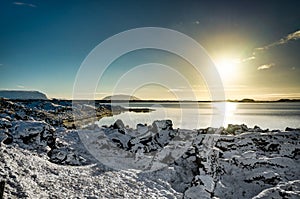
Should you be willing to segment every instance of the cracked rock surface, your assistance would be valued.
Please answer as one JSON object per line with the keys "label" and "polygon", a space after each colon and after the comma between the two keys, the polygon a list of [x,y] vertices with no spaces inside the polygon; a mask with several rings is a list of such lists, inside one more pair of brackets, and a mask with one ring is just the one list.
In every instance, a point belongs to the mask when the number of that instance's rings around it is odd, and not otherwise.
{"label": "cracked rock surface", "polygon": [[[212,128],[193,130],[173,129],[171,120],[155,121],[150,125],[138,124],[135,129],[127,128],[120,119],[109,127],[87,126],[82,129],[73,129],[67,128],[61,123],[61,119],[70,116],[70,103],[42,101],[17,102],[1,99],[0,116],[0,181],[5,180],[4,198],[196,198],[256,198],[300,198],[300,129],[287,128],[284,132],[276,130],[261,129],[257,126],[250,128],[245,125],[230,125],[226,128]],[[153,154],[158,154],[154,167],[160,168],[146,172],[133,169],[116,170],[105,165],[92,155],[82,141],[81,136],[82,132],[99,133],[106,138],[110,145],[125,153],[138,154],[139,158],[147,157]],[[92,147],[105,149],[100,142],[102,138],[98,135],[94,138]]]}

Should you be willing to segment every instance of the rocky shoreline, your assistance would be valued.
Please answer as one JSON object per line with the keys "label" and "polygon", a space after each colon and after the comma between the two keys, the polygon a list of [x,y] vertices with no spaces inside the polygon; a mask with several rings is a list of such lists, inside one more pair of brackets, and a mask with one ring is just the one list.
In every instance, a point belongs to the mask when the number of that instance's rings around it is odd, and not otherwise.
{"label": "rocky shoreline", "polygon": [[[71,104],[65,101],[28,101],[18,102],[1,99],[0,118],[0,180],[5,182],[3,198],[176,198],[300,198],[300,130],[288,128],[284,131],[264,129],[257,127],[250,128],[245,125],[230,125],[226,128],[210,128],[193,130],[173,129],[171,120],[155,121],[150,125],[138,124],[135,129],[127,127],[120,120],[109,127],[99,127],[95,125],[90,125],[77,129],[65,121],[72,123],[73,114]],[[115,153],[126,155],[132,155],[131,163],[126,162],[127,169],[115,168],[103,163],[101,153],[110,155]],[[98,104],[96,109],[101,117],[112,114],[110,106]],[[85,141],[82,136],[83,132],[91,137]],[[123,161],[116,159],[108,159],[113,165],[117,161]],[[96,110],[88,104],[85,108]],[[124,111],[120,108],[115,110]]]}

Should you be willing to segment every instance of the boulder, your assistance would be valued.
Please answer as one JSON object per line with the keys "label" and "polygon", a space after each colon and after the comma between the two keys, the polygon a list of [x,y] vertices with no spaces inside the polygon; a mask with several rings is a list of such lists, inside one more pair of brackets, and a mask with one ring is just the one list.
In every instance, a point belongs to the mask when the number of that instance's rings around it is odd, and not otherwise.
{"label": "boulder", "polygon": [[232,134],[235,135],[240,134],[244,132],[247,132],[249,130],[247,126],[244,124],[240,125],[234,124],[236,125],[232,124],[228,124],[228,126],[226,130],[228,134]]}
{"label": "boulder", "polygon": [[[115,129],[107,128],[105,131],[106,136],[119,147],[123,149],[128,149],[129,145],[128,144],[130,140],[131,138],[132,140],[132,136],[129,135],[125,133],[124,129]],[[120,121],[123,123],[121,120]]]}
{"label": "boulder", "polygon": [[146,153],[160,149],[167,145],[171,139],[175,137],[176,133],[172,127],[172,121],[168,120],[154,121],[151,128],[142,124],[138,124],[136,129],[130,130],[126,128],[121,120],[117,120],[111,127],[104,130],[107,137],[119,147],[122,149],[135,153],[140,150]]}
{"label": "boulder", "polygon": [[63,165],[67,165],[78,166],[83,165],[86,161],[85,159],[75,152],[68,148],[63,147],[61,148],[57,148],[52,150],[48,153],[49,159],[50,157],[50,162]]}
{"label": "boulder", "polygon": [[0,118],[0,129],[9,128],[13,127],[12,126],[11,122],[7,119],[5,118]]}
{"label": "boulder", "polygon": [[136,129],[139,135],[144,134],[149,131],[149,130],[148,126],[141,124],[137,124]]}
{"label": "boulder", "polygon": [[116,129],[121,129],[125,128],[125,126],[122,120],[119,119],[114,123],[113,128]]}
{"label": "boulder", "polygon": [[44,122],[38,121],[15,121],[17,122],[13,122],[11,135],[14,143],[17,143],[20,147],[25,148],[31,149],[48,151],[50,146],[52,149],[55,145],[55,137],[54,135],[55,129],[51,126]]}
{"label": "boulder", "polygon": [[3,134],[0,130],[0,146],[2,142],[5,141],[8,137],[4,132]]}
{"label": "boulder", "polygon": [[172,125],[173,127],[173,125],[171,120],[158,120],[154,121],[152,125],[152,129],[154,132],[158,132],[162,130],[173,130]]}
{"label": "boulder", "polygon": [[298,128],[294,128],[286,127],[285,131],[299,131],[300,129]]}

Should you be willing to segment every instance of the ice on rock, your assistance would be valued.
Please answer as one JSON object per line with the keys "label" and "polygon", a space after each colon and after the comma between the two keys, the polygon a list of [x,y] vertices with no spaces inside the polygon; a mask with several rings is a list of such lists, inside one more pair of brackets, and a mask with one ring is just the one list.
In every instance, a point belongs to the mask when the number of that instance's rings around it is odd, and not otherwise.
{"label": "ice on rock", "polygon": [[153,129],[153,131],[158,132],[162,130],[173,130],[172,125],[173,127],[172,122],[171,120],[165,120],[157,121],[159,120],[155,121],[154,121],[152,125]]}
{"label": "ice on rock", "polygon": [[7,139],[8,137],[5,133],[0,131],[0,145],[1,147],[1,143]]}
{"label": "ice on rock", "polygon": [[172,121],[168,120],[156,121],[153,122],[152,126],[147,126],[140,124],[137,125],[137,129],[131,130],[129,134],[129,128],[125,128],[125,126],[121,120],[117,120],[111,127],[104,129],[106,136],[119,147],[128,151],[135,152],[141,150],[144,152],[148,152],[155,151],[162,148],[168,144],[176,134],[176,131],[172,127]]}
{"label": "ice on rock", "polygon": [[51,162],[57,163],[61,163],[66,160],[67,156],[67,154],[68,154],[66,150],[58,149],[53,149],[53,150],[49,152],[49,156],[51,160]]}
{"label": "ice on rock", "polygon": [[[287,128],[285,132],[264,130],[257,126],[251,128],[244,125],[230,125],[226,128],[211,128],[192,130],[173,129],[171,120],[154,121],[150,126],[140,124],[134,129],[125,126],[121,120],[109,127],[98,127],[94,125],[88,125],[81,129],[68,129],[61,124],[63,119],[70,119],[70,102],[57,100],[47,101],[28,101],[16,102],[0,99],[0,180],[4,179],[7,183],[4,194],[5,198],[115,198],[188,198],[192,199],[207,198],[252,198],[256,199],[271,198],[300,198],[300,130]],[[75,114],[81,114],[80,108],[93,111],[93,107],[88,105],[75,108]],[[122,167],[127,155],[131,155],[133,161],[127,162],[129,167]],[[120,166],[120,170],[108,168],[104,165],[106,161],[112,164],[108,166]],[[96,158],[97,153],[103,155],[103,163]],[[103,112],[112,107],[98,106]],[[115,153],[120,158],[111,158]],[[88,145],[84,145],[83,141],[90,141]],[[147,172],[141,172],[145,167]],[[96,153],[92,154],[92,148]]]}
{"label": "ice on rock", "polygon": [[200,175],[198,179],[196,180],[199,180],[202,185],[203,183],[203,185],[207,190],[207,192],[212,193],[214,189],[214,178],[213,180],[212,176],[208,175]]}
{"label": "ice on rock", "polygon": [[117,146],[123,149],[128,149],[129,147],[129,145],[128,144],[132,137],[129,135],[124,133],[124,130],[118,129],[109,129],[105,131],[107,136],[109,137],[111,141],[117,144]]}
{"label": "ice on rock", "polygon": [[13,122],[12,127],[13,131],[12,132],[13,141],[23,148],[27,148],[39,150],[43,150],[47,151],[48,150],[47,146],[52,147],[55,145],[55,141],[54,134],[55,129],[46,123],[45,122],[35,121],[15,121],[17,122]]}
{"label": "ice on rock", "polygon": [[147,133],[149,130],[148,126],[141,124],[137,124],[136,128],[139,135],[141,135]]}
{"label": "ice on rock", "polygon": [[66,165],[83,165],[85,161],[86,160],[82,157],[71,151],[70,149],[66,148],[59,148],[51,150],[48,154],[50,158],[50,161],[54,163]]}
{"label": "ice on rock", "polygon": [[1,129],[6,128],[10,128],[12,125],[10,121],[6,118],[0,118],[0,127]]}
{"label": "ice on rock", "polygon": [[269,188],[264,190],[257,195],[258,196],[253,197],[253,199],[260,199],[279,198],[285,198],[296,199],[300,198],[300,180],[297,180],[293,181],[283,182],[278,184],[274,187]]}
{"label": "ice on rock", "polygon": [[212,198],[210,193],[208,193],[205,189],[198,187],[192,187],[188,189],[187,189],[184,194],[184,199],[210,199]]}

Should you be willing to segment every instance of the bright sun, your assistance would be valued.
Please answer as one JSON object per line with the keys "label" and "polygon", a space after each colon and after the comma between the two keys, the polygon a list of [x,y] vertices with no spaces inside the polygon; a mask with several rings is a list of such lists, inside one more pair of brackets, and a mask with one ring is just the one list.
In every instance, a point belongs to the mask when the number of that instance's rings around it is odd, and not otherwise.
{"label": "bright sun", "polygon": [[225,82],[225,80],[229,80],[231,79],[236,75],[237,71],[238,60],[234,59],[224,58],[226,59],[221,59],[216,61],[216,66],[219,73],[221,77]]}

